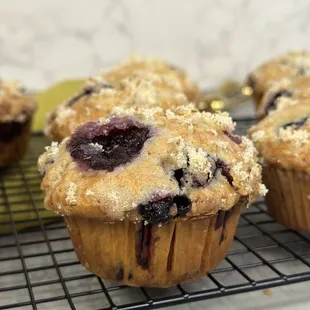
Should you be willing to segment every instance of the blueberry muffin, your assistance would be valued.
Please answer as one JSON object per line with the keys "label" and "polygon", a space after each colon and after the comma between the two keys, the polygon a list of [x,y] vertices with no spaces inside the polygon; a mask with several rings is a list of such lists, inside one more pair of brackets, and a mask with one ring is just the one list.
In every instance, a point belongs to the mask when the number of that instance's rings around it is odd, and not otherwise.
{"label": "blueberry muffin", "polygon": [[309,155],[310,147],[310,104],[299,104],[289,106],[282,110],[277,111],[269,115],[251,129],[249,134],[264,161],[263,172],[263,179],[269,191],[266,197],[267,206],[271,215],[281,223],[291,228],[304,231],[310,231],[310,159]]}
{"label": "blueberry muffin", "polygon": [[158,76],[157,81],[148,81],[135,77],[124,79],[117,85],[113,86],[105,83],[101,77],[90,79],[86,82],[80,93],[74,96],[54,109],[47,119],[45,130],[46,135],[50,137],[55,141],[60,141],[64,138],[69,136],[77,126],[86,122],[107,116],[109,115],[114,107],[120,106],[129,107],[135,105],[146,105],[150,107],[159,106],[165,109],[174,106],[182,105],[188,103],[186,96],[182,93],[172,89]]}
{"label": "blueberry muffin", "polygon": [[265,93],[263,97],[260,105],[257,111],[257,115],[260,119],[264,117],[269,113],[278,109],[282,109],[289,105],[293,105],[298,103],[305,102],[305,103],[309,102],[310,96],[310,76],[302,76],[291,79],[286,78],[276,83]]}
{"label": "blueberry muffin", "polygon": [[257,108],[259,107],[262,98],[266,91],[277,82],[281,81],[284,78],[293,78],[298,76],[302,76],[309,75],[310,71],[310,52],[302,51],[293,51],[286,54],[276,58],[270,60],[264,63],[254,70],[249,76],[247,80],[247,85],[251,87],[253,91],[252,96]]}
{"label": "blueberry muffin", "polygon": [[0,81],[0,167],[4,167],[16,162],[22,158],[26,151],[31,132],[31,123],[33,115],[36,109],[36,105],[34,101],[30,96],[26,95],[23,87],[17,82]]}
{"label": "blueberry muffin", "polygon": [[143,79],[157,82],[160,77],[170,87],[177,91],[182,92],[185,94],[190,102],[195,102],[200,96],[200,92],[197,84],[181,69],[171,65],[160,59],[145,58],[137,56],[131,56],[122,63],[113,68],[109,71],[101,73],[103,78],[108,84],[115,85],[125,78],[132,76],[137,76]]}
{"label": "blueberry muffin", "polygon": [[41,187],[46,194],[44,206],[64,216],[77,254],[81,262],[88,270],[105,279],[115,280],[129,286],[142,286],[165,287],[200,278],[218,265],[231,245],[242,207],[249,204],[267,190],[261,183],[261,167],[257,164],[256,151],[251,141],[234,134],[234,124],[226,113],[218,114],[199,112],[190,104],[166,111],[158,107],[151,109],[136,107],[128,109],[116,108],[110,117],[86,123],[78,127],[71,136],[58,145],[54,143],[39,159],[39,170],[44,176]]}

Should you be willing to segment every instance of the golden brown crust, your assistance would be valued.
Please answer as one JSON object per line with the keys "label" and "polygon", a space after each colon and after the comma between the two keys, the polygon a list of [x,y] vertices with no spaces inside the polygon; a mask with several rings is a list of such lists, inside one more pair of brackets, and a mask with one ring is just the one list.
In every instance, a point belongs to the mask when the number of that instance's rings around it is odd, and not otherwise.
{"label": "golden brown crust", "polygon": [[[310,92],[310,76],[300,76],[293,79],[286,78],[276,83],[271,87],[266,92],[262,99],[261,103],[257,111],[257,116],[260,118],[265,116],[269,113],[268,108],[272,101],[274,101],[274,109],[283,109],[289,105],[293,105],[298,103],[302,103],[309,104]],[[275,101],[274,98],[277,96],[278,97]]]}
{"label": "golden brown crust", "polygon": [[276,58],[270,60],[264,63],[254,70],[249,76],[248,83],[253,89],[253,97],[258,107],[260,104],[260,102],[265,92],[275,83],[280,81],[284,78],[292,78],[301,75],[309,75],[310,71],[310,52],[304,51],[291,51],[291,52]]}
{"label": "golden brown crust", "polygon": [[[310,106],[309,102],[306,104],[291,105],[283,109],[271,113],[256,125],[251,128],[249,132],[249,136],[253,141],[257,149],[266,162],[281,168],[310,172],[310,159],[309,155],[310,149]],[[293,122],[297,122],[297,125],[289,124]]]}
{"label": "golden brown crust", "polygon": [[104,72],[103,71],[102,76],[106,82],[116,86],[123,78],[134,77],[138,77],[145,80],[156,82],[159,76],[162,78],[167,85],[176,91],[183,92],[187,97],[190,102],[194,102],[199,98],[200,92],[196,83],[192,80],[187,75],[183,70],[170,65],[164,61],[159,59],[145,58],[138,56],[131,56],[122,63],[118,65],[110,71]]}
{"label": "golden brown crust", "polygon": [[[250,201],[265,193],[265,189],[261,182],[261,167],[257,164],[256,151],[251,142],[244,137],[236,144],[225,132],[232,133],[235,125],[226,113],[213,114],[204,112],[198,112],[192,105],[188,105],[165,111],[161,108],[145,109],[137,107],[128,109],[119,108],[114,110],[114,114],[118,117],[129,116],[152,128],[153,137],[147,140],[138,157],[132,162],[115,169],[111,172],[94,170],[83,171],[71,157],[67,149],[67,144],[70,138],[64,140],[59,147],[55,144],[39,158],[39,165],[41,173],[45,174],[42,184],[42,189],[46,192],[45,207],[63,214],[84,216],[94,218],[102,218],[107,221],[121,220],[126,217],[133,221],[142,219],[136,211],[138,204],[149,202],[154,196],[176,195],[186,194],[193,203],[189,217],[214,214],[221,210],[228,210],[246,196]],[[196,175],[198,179],[214,173],[212,180],[207,186],[196,187],[188,185],[181,189],[177,181],[173,176],[173,171],[187,167],[189,161],[190,172]],[[210,169],[211,162],[219,160],[226,164],[233,180],[232,186],[219,170],[214,171]],[[107,124],[114,120],[113,116],[107,119],[101,119],[100,123]]]}
{"label": "golden brown crust", "polygon": [[89,121],[104,117],[109,116],[114,107],[121,106],[128,107],[138,105],[152,107],[156,105],[166,109],[175,106],[187,104],[188,102],[184,94],[176,91],[167,86],[166,82],[158,76],[158,80],[155,82],[143,80],[139,78],[129,78],[122,80],[119,84],[114,87],[106,87],[101,78],[91,79],[86,82],[81,93],[86,89],[93,88],[92,93],[81,97],[75,101],[70,105],[74,97],[58,106],[48,117],[45,129],[46,134],[56,141],[60,141],[64,138],[69,136],[77,126]]}
{"label": "golden brown crust", "polygon": [[36,109],[36,105],[32,97],[25,94],[23,89],[21,85],[17,82],[12,82],[4,81],[0,80],[0,122],[13,122],[11,121],[19,122],[23,122],[31,118],[34,113]]}

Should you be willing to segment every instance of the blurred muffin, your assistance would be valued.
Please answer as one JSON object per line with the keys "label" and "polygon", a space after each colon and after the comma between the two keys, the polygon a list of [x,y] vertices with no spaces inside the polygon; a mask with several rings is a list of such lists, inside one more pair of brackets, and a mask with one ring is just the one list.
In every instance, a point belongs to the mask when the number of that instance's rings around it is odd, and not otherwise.
{"label": "blurred muffin", "polygon": [[176,91],[183,92],[187,97],[190,102],[195,102],[200,96],[200,92],[196,83],[181,69],[171,65],[160,59],[145,58],[137,56],[131,56],[122,63],[118,65],[110,71],[104,72],[101,74],[107,84],[115,85],[125,78],[133,76],[137,76],[143,79],[156,82],[159,78],[170,87]]}
{"label": "blurred muffin", "polygon": [[262,98],[266,91],[272,86],[276,83],[280,81],[284,78],[293,78],[297,76],[302,76],[310,74],[310,52],[304,51],[293,51],[286,54],[276,58],[270,60],[264,63],[254,70],[249,76],[247,80],[247,85],[251,87],[253,91],[252,96],[257,108],[259,107]]}
{"label": "blurred muffin", "polygon": [[264,160],[263,173],[263,179],[269,191],[266,197],[267,206],[270,213],[277,220],[288,227],[299,230],[306,231],[310,231],[310,159],[309,155],[310,147],[310,104],[299,104],[288,106],[282,110],[278,110],[270,114],[250,130],[249,134],[259,152]]}
{"label": "blurred muffin", "polygon": [[165,111],[161,108],[145,109],[137,106],[129,109],[116,108],[110,117],[87,123],[77,128],[75,132],[58,146],[55,142],[39,159],[39,168],[44,177],[41,188],[46,192],[45,207],[65,216],[66,223],[77,254],[81,262],[88,270],[105,279],[115,280],[130,286],[148,286],[165,287],[200,278],[218,265],[231,245],[242,206],[250,203],[258,196],[265,193],[265,188],[261,183],[261,167],[257,164],[256,151],[251,140],[234,135],[234,123],[226,113],[213,114],[197,111],[192,104]]}
{"label": "blurred muffin", "polygon": [[257,111],[257,116],[260,118],[265,117],[268,113],[277,109],[278,108],[282,109],[289,105],[305,102],[305,104],[309,103],[310,95],[310,76],[302,76],[292,79],[286,78],[275,84],[267,91],[263,97],[260,105]]}
{"label": "blurred muffin", "polygon": [[0,81],[0,167],[4,167],[16,162],[22,158],[26,151],[31,133],[31,121],[36,109],[36,105],[33,98],[25,94],[25,91],[21,84],[17,82]]}
{"label": "blurred muffin", "polygon": [[54,109],[54,111],[48,116],[45,128],[45,133],[55,141],[60,141],[71,134],[76,127],[88,121],[97,119],[103,117],[109,116],[113,108],[119,106],[130,107],[136,105],[144,105],[150,107],[158,106],[166,109],[175,106],[186,104],[188,103],[186,96],[182,93],[170,88],[158,75],[156,81],[147,81],[134,77],[125,79],[116,85],[112,86],[104,83],[101,77],[89,80],[85,84],[80,94],[74,96]]}

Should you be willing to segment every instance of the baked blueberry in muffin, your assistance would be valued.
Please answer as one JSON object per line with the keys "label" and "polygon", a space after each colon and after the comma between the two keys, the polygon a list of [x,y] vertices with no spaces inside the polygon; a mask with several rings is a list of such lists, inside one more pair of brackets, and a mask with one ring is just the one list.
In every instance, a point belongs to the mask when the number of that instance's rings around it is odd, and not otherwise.
{"label": "baked blueberry in muffin", "polygon": [[158,106],[166,109],[175,106],[186,104],[188,103],[186,96],[181,92],[172,89],[159,75],[156,81],[147,81],[136,77],[128,78],[123,80],[115,86],[108,84],[100,77],[88,80],[85,84],[81,92],[71,98],[54,109],[54,110],[48,117],[46,124],[45,131],[47,135],[56,141],[60,141],[64,138],[70,135],[77,126],[89,121],[108,116],[114,107],[120,106],[129,107],[136,105],[150,107]]}
{"label": "baked blueberry in muffin", "polygon": [[30,96],[26,95],[24,87],[19,83],[0,80],[0,167],[4,167],[16,162],[22,158],[26,151],[31,132],[31,121],[36,108],[36,105],[34,101]]}
{"label": "baked blueberry in muffin", "polygon": [[306,51],[293,51],[286,54],[276,58],[270,60],[262,64],[254,70],[250,74],[247,81],[247,85],[253,89],[253,99],[256,105],[256,108],[259,108],[263,97],[267,90],[268,90],[276,83],[280,81],[285,78],[290,79],[301,76],[308,76],[310,72],[310,53]]}

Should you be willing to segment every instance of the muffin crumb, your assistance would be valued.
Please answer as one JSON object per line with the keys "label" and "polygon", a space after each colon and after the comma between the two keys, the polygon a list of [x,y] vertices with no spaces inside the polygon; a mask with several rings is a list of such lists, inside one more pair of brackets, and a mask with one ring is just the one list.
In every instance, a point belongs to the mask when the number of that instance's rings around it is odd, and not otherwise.
{"label": "muffin crumb", "polygon": [[268,288],[269,289],[265,289],[264,292],[265,295],[270,296],[273,294],[272,289]]}
{"label": "muffin crumb", "polygon": [[77,202],[77,195],[76,197],[77,191],[77,185],[75,183],[71,182],[69,182],[69,185],[66,194],[66,202],[70,205],[75,205]]}

